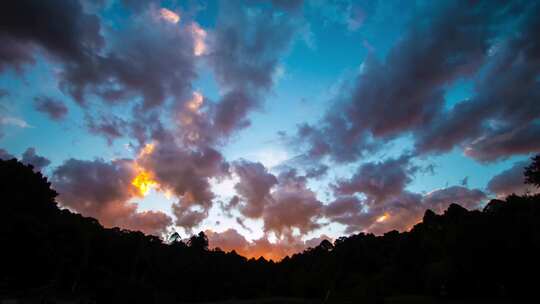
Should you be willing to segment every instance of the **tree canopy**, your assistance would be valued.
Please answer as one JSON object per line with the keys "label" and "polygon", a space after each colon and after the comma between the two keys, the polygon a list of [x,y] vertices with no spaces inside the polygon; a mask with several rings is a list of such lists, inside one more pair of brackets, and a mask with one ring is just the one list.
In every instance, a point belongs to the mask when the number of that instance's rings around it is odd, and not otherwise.
{"label": "tree canopy", "polygon": [[[464,298],[536,298],[536,280],[530,280],[540,272],[540,195],[509,196],[504,200],[492,200],[481,210],[467,210],[454,203],[441,215],[427,209],[422,221],[408,232],[391,231],[381,236],[363,233],[339,238],[333,243],[325,240],[318,246],[284,259],[278,263],[262,259],[247,259],[235,253],[208,249],[208,239],[203,232],[183,241],[176,233],[166,242],[157,237],[117,228],[106,229],[97,221],[58,207],[55,200],[56,194],[44,176],[15,160],[0,161],[0,188],[3,198],[0,204],[0,241],[4,257],[0,261],[0,298],[5,295],[19,297],[45,295],[56,298],[93,300],[98,302],[169,303],[276,297],[293,297],[321,300],[377,302],[387,297],[405,295]],[[526,172],[527,181],[538,185],[538,166],[540,158],[536,156]]]}

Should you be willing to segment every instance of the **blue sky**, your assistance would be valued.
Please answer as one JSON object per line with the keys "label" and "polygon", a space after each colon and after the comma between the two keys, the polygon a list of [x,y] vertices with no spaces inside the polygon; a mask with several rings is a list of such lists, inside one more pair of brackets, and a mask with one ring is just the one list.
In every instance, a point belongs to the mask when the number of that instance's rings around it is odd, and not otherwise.
{"label": "blue sky", "polygon": [[[185,236],[200,230],[212,231],[210,239],[228,231],[246,242],[268,238],[277,245],[273,257],[300,250],[310,238],[338,236],[363,231],[379,233],[392,229],[405,230],[420,219],[424,209],[445,207],[454,202],[478,209],[491,198],[525,190],[519,181],[508,179],[504,187],[493,187],[492,178],[520,169],[531,155],[540,151],[540,137],[524,140],[538,129],[540,113],[538,61],[535,52],[536,41],[534,15],[538,4],[516,1],[503,4],[462,1],[275,1],[108,1],[98,4],[87,1],[57,7],[28,0],[7,9],[19,19],[9,20],[0,34],[5,43],[0,49],[0,90],[1,146],[3,152],[21,158],[29,147],[46,160],[41,167],[60,194],[58,200],[64,207],[98,219],[107,226],[120,226],[160,235],[178,231]],[[144,170],[158,184],[146,195],[139,194],[130,181]],[[102,198],[92,194],[115,186],[124,188]],[[26,22],[34,9],[44,16],[33,25]],[[201,105],[189,108],[196,92],[203,97]],[[93,172],[110,172],[107,178],[83,176]],[[141,155],[146,144],[154,145],[153,154]],[[498,80],[497,68],[508,72],[508,79]],[[82,180],[92,192],[81,195]],[[39,108],[39,97],[52,101]],[[308,175],[309,169],[321,168],[320,174]],[[196,44],[204,49],[197,55]]]}

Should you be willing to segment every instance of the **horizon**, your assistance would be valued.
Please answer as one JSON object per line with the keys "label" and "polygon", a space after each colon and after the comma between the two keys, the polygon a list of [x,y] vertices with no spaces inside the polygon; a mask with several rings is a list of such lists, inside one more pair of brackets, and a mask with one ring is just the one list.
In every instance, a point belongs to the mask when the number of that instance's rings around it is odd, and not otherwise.
{"label": "horizon", "polygon": [[48,176],[61,207],[96,219],[107,228],[116,226],[162,237],[165,241],[175,231],[185,238],[204,230],[211,246],[250,257],[260,256],[276,260],[318,245],[323,240],[364,232],[379,235],[390,230],[406,231],[420,221],[427,208],[439,213],[455,202],[468,209],[482,209],[492,198],[538,192],[537,188],[524,184],[523,172],[532,155],[540,152],[540,25],[538,1],[510,1],[504,4],[487,1],[282,1],[143,1],[119,0],[55,3],[26,0],[2,4],[0,37],[0,160],[15,157]]}

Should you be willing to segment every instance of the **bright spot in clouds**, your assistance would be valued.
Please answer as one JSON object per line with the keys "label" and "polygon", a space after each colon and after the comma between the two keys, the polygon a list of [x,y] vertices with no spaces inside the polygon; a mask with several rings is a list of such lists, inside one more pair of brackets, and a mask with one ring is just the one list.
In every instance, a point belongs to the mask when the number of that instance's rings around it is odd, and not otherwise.
{"label": "bright spot in clouds", "polygon": [[[134,167],[137,173],[136,177],[132,181],[132,185],[137,188],[140,196],[146,196],[152,188],[158,187],[158,183],[154,180],[152,172],[146,170],[136,163]],[[139,154],[138,159],[143,158],[153,153],[155,146],[154,144],[146,144],[143,148]]]}
{"label": "bright spot in clouds", "polygon": [[194,23],[191,26],[191,33],[193,37],[194,41],[194,55],[199,56],[203,55],[206,52],[207,48],[205,40],[207,35],[206,31],[199,26],[198,24]]}
{"label": "bright spot in clouds", "polygon": [[199,92],[195,91],[194,93],[193,91],[193,97],[187,104],[187,108],[193,112],[197,112],[203,103],[204,98],[202,94]]}
{"label": "bright spot in clouds", "polygon": [[376,222],[380,222],[379,223],[386,221],[388,219],[389,215],[388,213],[384,213],[383,215],[377,218]]}
{"label": "bright spot in clouds", "polygon": [[166,21],[174,24],[178,23],[180,20],[180,16],[176,13],[170,10],[165,8],[161,8],[159,12],[161,18]]}
{"label": "bright spot in clouds", "polygon": [[142,170],[141,169],[137,176],[133,179],[132,184],[133,185],[138,189],[140,195],[143,196],[147,195],[150,190],[154,187],[157,186],[157,182],[152,179],[151,174],[152,173]]}

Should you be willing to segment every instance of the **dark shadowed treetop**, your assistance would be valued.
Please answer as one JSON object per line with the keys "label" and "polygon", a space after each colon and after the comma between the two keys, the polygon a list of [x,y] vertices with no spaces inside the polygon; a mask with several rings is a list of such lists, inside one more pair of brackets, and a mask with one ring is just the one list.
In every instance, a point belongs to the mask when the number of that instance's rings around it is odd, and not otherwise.
{"label": "dark shadowed treetop", "polygon": [[525,169],[525,181],[527,184],[531,184],[537,186],[535,187],[540,187],[540,154],[537,155],[533,157],[532,158],[532,163],[528,166]]}

